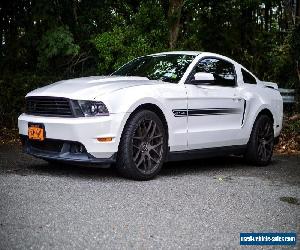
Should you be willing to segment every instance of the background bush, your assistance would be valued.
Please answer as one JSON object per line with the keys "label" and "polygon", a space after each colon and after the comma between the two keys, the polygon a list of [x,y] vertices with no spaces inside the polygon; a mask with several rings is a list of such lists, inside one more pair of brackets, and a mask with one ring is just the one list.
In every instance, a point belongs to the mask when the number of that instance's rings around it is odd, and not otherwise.
{"label": "background bush", "polygon": [[300,26],[292,1],[280,0],[226,0],[222,1],[208,0],[83,0],[59,0],[55,1],[39,0],[13,0],[0,2],[0,36],[2,40],[0,47],[0,126],[15,127],[18,115],[23,111],[25,94],[38,87],[58,80],[90,75],[99,75],[111,73],[124,63],[138,56],[156,52],[172,50],[195,50],[215,52],[226,55],[238,61],[256,74],[260,79],[277,82],[282,87],[299,88],[300,70]]}

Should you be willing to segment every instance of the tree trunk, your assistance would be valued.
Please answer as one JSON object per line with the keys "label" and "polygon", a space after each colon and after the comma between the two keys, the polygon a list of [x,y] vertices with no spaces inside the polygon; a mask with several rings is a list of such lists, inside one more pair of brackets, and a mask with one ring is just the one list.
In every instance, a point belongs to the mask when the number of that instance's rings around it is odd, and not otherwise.
{"label": "tree trunk", "polygon": [[298,80],[295,84],[296,106],[296,111],[299,112],[300,112],[300,53],[295,53],[295,51],[300,51],[298,50],[299,46],[299,41],[300,21],[300,0],[296,0],[294,7],[294,13],[295,17],[294,21],[294,25],[293,25],[295,30],[293,31],[294,33],[295,38],[292,39],[294,40],[293,42],[295,61],[295,67],[297,75]]}
{"label": "tree trunk", "polygon": [[300,0],[296,0],[296,10],[295,14],[296,18],[296,22],[297,24],[300,23]]}
{"label": "tree trunk", "polygon": [[240,30],[241,48],[244,50],[252,50],[252,46],[251,46],[250,42],[253,38],[253,15],[254,11],[252,7],[244,5],[241,5],[241,13]]}
{"label": "tree trunk", "polygon": [[0,18],[1,16],[0,21],[0,40],[1,38],[0,43],[0,58],[2,57],[2,53],[3,41],[5,42],[3,35],[4,26],[3,23],[4,16],[2,12],[3,12],[3,8],[0,8]]}
{"label": "tree trunk", "polygon": [[272,6],[271,5],[269,1],[268,0],[265,4],[265,30],[267,33],[270,29],[271,25],[271,18],[270,14]]}
{"label": "tree trunk", "polygon": [[74,20],[76,25],[78,25],[78,21],[77,8],[78,8],[77,4],[78,4],[77,0],[73,0],[73,14]]}
{"label": "tree trunk", "polygon": [[181,11],[182,9],[183,4],[183,0],[170,0],[169,3],[168,17],[169,33],[169,47],[172,49],[174,49],[176,45],[178,37],[180,26]]}

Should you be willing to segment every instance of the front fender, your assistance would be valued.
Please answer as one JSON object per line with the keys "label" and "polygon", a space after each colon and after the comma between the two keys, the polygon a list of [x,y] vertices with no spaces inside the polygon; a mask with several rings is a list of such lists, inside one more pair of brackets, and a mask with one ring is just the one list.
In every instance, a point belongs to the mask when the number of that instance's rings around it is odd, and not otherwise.
{"label": "front fender", "polygon": [[175,109],[182,109],[187,108],[187,97],[185,88],[183,85],[163,83],[165,84],[134,86],[136,87],[126,88],[98,97],[97,100],[104,102],[110,113],[120,114],[119,113],[127,114],[122,122],[120,126],[120,133],[121,135],[127,120],[131,113],[141,105],[148,104],[156,105],[162,112],[166,120],[168,126],[169,142],[170,150],[178,151],[179,150],[187,150],[187,117],[175,117],[172,110]]}
{"label": "front fender", "polygon": [[[119,125],[118,132],[118,138],[116,138],[117,142],[120,143],[121,136],[127,121],[129,118],[131,113],[135,111],[138,107],[144,104],[152,104],[157,106],[165,116],[168,124],[168,119],[167,112],[164,108],[163,102],[160,100],[159,93],[156,93],[155,89],[150,90],[147,88],[143,88],[143,86],[140,86],[136,88],[129,88],[123,89],[119,91],[112,92],[106,95],[95,98],[95,100],[102,101],[106,105],[108,109],[110,114],[122,114],[123,118]],[[143,94],[141,98],[141,90]]]}

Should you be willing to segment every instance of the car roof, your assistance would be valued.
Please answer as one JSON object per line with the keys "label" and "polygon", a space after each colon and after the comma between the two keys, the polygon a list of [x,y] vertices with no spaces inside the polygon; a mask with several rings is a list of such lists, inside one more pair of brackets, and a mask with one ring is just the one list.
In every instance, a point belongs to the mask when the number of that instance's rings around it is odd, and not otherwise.
{"label": "car roof", "polygon": [[201,54],[201,55],[205,56],[220,57],[218,58],[224,59],[233,63],[236,63],[237,65],[237,62],[230,58],[216,53],[199,51],[166,51],[168,52],[163,52],[151,54],[149,55],[152,56],[166,55],[170,54],[185,55],[190,55],[197,56]]}
{"label": "car roof", "polygon": [[163,52],[151,54],[151,56],[163,55],[172,54],[177,54],[188,55],[192,55],[196,56],[202,53],[203,52],[195,51],[169,51],[167,52]]}

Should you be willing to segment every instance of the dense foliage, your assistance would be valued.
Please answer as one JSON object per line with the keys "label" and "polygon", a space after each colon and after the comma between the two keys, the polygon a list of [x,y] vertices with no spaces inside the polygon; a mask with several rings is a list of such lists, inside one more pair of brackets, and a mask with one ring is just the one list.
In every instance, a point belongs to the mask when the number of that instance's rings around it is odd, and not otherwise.
{"label": "dense foliage", "polygon": [[277,82],[283,87],[292,87],[299,88],[300,70],[300,27],[295,16],[296,11],[292,0],[151,0],[59,0],[52,1],[42,0],[12,0],[0,2],[0,36],[3,40],[0,44],[0,123],[15,126],[17,116],[21,111],[25,93],[32,89],[58,79],[109,73],[134,57],[158,51],[175,50],[200,50],[220,53],[234,58],[254,72],[261,79]]}

